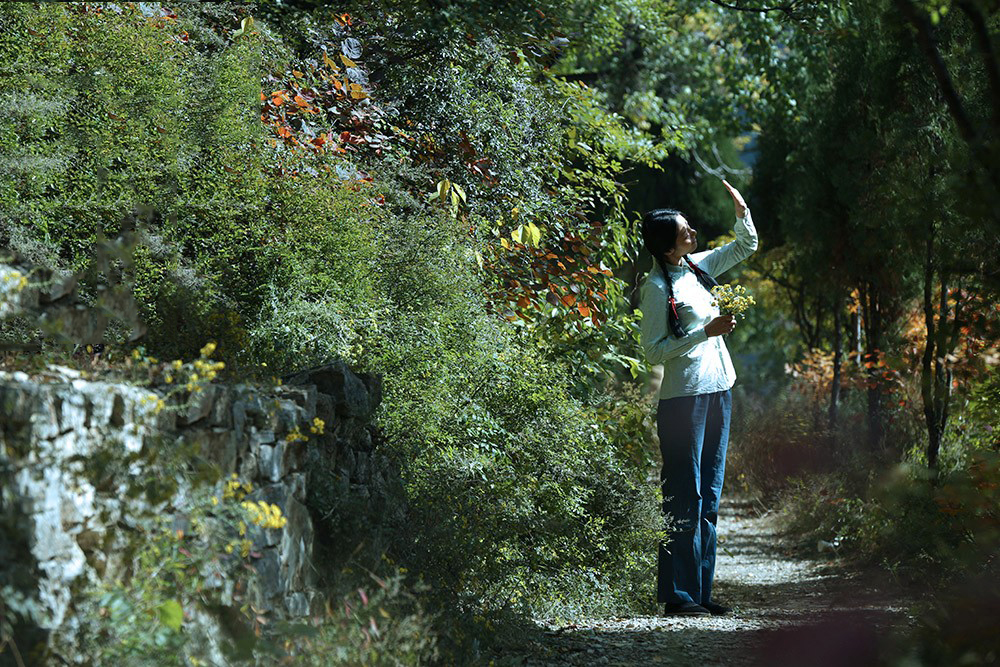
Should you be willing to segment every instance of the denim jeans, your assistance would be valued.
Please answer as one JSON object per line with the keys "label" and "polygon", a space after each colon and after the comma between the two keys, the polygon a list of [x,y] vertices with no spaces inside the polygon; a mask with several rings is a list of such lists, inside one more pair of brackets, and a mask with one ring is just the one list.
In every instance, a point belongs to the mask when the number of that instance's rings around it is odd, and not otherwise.
{"label": "denim jeans", "polygon": [[673,517],[675,524],[668,543],[659,545],[657,593],[659,603],[710,602],[716,555],[716,527],[719,503],[723,484],[726,452],[728,444],[732,400],[731,389],[718,392],[658,400],[657,428],[663,465],[661,471],[661,488],[663,496],[663,512],[669,512]]}

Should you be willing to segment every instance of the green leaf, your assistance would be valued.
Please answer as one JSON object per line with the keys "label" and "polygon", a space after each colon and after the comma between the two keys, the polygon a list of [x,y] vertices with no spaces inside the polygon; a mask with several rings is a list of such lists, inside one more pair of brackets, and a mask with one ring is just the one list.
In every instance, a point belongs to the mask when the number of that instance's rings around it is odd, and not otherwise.
{"label": "green leaf", "polygon": [[175,631],[179,630],[183,621],[183,610],[179,602],[174,599],[166,601],[160,605],[159,610],[160,620],[163,625]]}
{"label": "green leaf", "polygon": [[511,232],[511,239],[519,243],[522,243],[522,238],[523,226],[519,226]]}
{"label": "green leaf", "polygon": [[437,192],[440,198],[444,198],[450,189],[452,185],[448,179],[444,179],[437,184]]}
{"label": "green leaf", "polygon": [[540,245],[541,230],[532,222],[527,223],[527,229],[529,234],[529,238],[531,245],[538,246]]}
{"label": "green leaf", "polygon": [[233,37],[235,38],[246,34],[253,24],[253,17],[245,17],[241,22],[241,28],[233,32]]}

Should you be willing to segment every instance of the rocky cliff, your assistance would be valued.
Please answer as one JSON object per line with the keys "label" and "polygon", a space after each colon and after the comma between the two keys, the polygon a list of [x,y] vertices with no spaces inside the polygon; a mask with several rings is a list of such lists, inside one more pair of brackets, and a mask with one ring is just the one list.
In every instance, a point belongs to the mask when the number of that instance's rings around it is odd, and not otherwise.
{"label": "rocky cliff", "polygon": [[[89,621],[76,609],[80,591],[128,577],[133,570],[127,549],[141,526],[137,516],[168,516],[180,537],[189,526],[190,506],[197,484],[218,487],[230,478],[244,484],[245,501],[263,501],[280,509],[282,525],[255,532],[249,562],[254,572],[243,595],[231,582],[215,581],[223,605],[232,609],[248,604],[267,617],[298,618],[323,611],[325,586],[350,554],[376,554],[404,514],[398,468],[383,451],[377,429],[369,422],[381,399],[381,378],[354,372],[339,362],[297,373],[275,388],[213,384],[186,396],[169,395],[158,405],[156,389],[86,377],[79,371],[53,366],[30,376],[22,372],[0,372],[0,580],[9,619],[19,606],[31,609],[32,623],[21,622],[22,651],[28,643],[73,662],[80,650],[81,625]],[[219,636],[222,611],[184,609],[184,623],[201,626],[206,638]],[[362,541],[356,530],[361,523],[369,527]]]}

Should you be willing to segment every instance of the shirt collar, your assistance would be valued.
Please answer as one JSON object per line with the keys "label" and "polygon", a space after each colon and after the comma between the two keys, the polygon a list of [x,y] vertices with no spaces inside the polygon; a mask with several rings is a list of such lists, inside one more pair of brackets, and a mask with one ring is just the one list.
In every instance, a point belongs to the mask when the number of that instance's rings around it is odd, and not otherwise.
{"label": "shirt collar", "polygon": [[[684,261],[679,265],[674,265],[668,262],[664,261],[664,265],[667,271],[667,275],[676,276],[690,270],[688,267],[686,262]],[[654,262],[654,263],[659,271],[659,262]],[[660,271],[661,275],[664,272]]]}

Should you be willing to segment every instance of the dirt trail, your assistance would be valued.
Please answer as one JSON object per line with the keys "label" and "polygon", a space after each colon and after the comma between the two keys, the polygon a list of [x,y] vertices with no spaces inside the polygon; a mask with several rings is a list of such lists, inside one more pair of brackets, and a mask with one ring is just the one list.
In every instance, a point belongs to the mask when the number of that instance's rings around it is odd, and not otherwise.
{"label": "dirt trail", "polygon": [[751,667],[864,667],[877,664],[880,646],[894,626],[909,623],[907,595],[875,570],[863,573],[844,568],[830,551],[823,554],[827,560],[802,558],[793,554],[787,538],[781,533],[774,513],[761,513],[743,498],[723,499],[718,526],[719,541],[714,598],[735,608],[728,616],[687,618],[646,616],[594,620],[581,618],[566,626],[538,619],[539,633],[523,651],[506,654],[496,665],[653,665]]}

